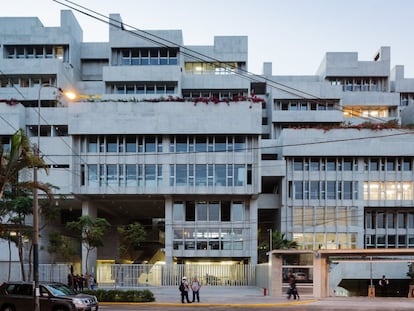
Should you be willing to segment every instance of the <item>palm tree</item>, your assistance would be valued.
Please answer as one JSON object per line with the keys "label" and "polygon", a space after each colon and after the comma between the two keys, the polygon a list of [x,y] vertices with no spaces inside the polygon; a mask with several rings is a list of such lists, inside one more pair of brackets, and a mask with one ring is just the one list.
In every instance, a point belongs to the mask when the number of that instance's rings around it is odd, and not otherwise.
{"label": "palm tree", "polygon": [[[36,188],[44,192],[48,198],[48,204],[53,205],[54,197],[50,185],[32,181],[19,181],[19,174],[23,171],[35,167],[43,169],[47,172],[47,165],[38,155],[34,154],[29,139],[23,129],[20,129],[14,133],[11,140],[10,148],[6,149],[0,143],[0,199],[4,198],[2,203],[6,203],[4,195],[6,189],[15,195],[22,194],[27,198],[30,194],[32,189]],[[9,224],[4,224],[2,220],[0,223],[0,233],[4,237],[4,233],[9,231],[10,227]],[[18,211],[12,211],[4,209],[0,209],[0,220],[4,219],[5,213],[11,213],[11,215],[18,215]],[[31,255],[29,256],[29,264],[31,270]],[[30,269],[29,276],[31,273]]]}
{"label": "palm tree", "polygon": [[298,246],[296,241],[292,241],[287,239],[284,233],[282,233],[279,231],[274,231],[272,234],[272,249],[288,249],[295,248]]}
{"label": "palm tree", "polygon": [[23,129],[19,129],[12,137],[10,148],[11,149],[5,150],[3,145],[0,144],[0,199],[3,197],[4,191],[7,187],[14,188],[26,188],[26,189],[35,187],[48,193],[49,193],[49,188],[45,185],[38,183],[36,185],[32,182],[19,182],[19,174],[22,170],[36,166],[39,168],[47,170],[46,163],[38,156],[34,155],[29,139]]}

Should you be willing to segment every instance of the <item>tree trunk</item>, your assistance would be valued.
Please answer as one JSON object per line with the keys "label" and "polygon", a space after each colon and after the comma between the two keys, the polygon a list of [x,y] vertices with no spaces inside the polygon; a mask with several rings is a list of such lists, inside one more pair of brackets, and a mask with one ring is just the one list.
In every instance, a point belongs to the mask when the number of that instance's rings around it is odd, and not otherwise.
{"label": "tree trunk", "polygon": [[22,240],[22,238],[20,234],[18,237],[18,253],[20,264],[22,277],[22,281],[26,281],[26,275],[24,267],[23,251]]}
{"label": "tree trunk", "polygon": [[11,271],[11,242],[9,238],[8,242],[9,254],[9,261],[8,272],[8,276],[7,280],[10,281]]}

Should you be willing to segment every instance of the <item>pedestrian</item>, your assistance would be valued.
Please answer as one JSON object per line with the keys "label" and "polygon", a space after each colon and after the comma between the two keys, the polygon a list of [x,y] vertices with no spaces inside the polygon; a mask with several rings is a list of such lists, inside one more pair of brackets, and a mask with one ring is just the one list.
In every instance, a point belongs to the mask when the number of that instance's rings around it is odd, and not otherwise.
{"label": "pedestrian", "polygon": [[90,277],[89,286],[90,284],[90,289],[93,290],[94,290],[95,284],[95,278],[93,274],[91,274]]}
{"label": "pedestrian", "polygon": [[85,280],[83,274],[82,274],[78,277],[77,281],[78,279],[78,288],[80,292],[81,290],[81,293],[84,289],[84,282]]}
{"label": "pedestrian", "polygon": [[199,292],[201,288],[201,284],[198,280],[196,276],[195,276],[191,284],[191,288],[193,295],[192,302],[195,302],[196,297],[197,299],[198,304],[200,301]]}
{"label": "pedestrian", "polygon": [[388,278],[387,280],[384,274],[381,279],[379,281],[379,285],[382,297],[386,297],[387,295],[387,293],[389,282]]}
{"label": "pedestrian", "polygon": [[299,301],[300,297],[297,288],[296,283],[296,279],[293,273],[290,273],[288,279],[289,284],[288,293],[287,292],[288,296],[287,298],[290,299],[292,295],[295,300],[298,299]]}
{"label": "pedestrian", "polygon": [[190,289],[188,281],[186,276],[185,275],[182,279],[181,286],[180,284],[181,297],[182,303],[184,303],[186,299],[187,303],[191,303],[191,301],[189,299],[189,289]]}
{"label": "pedestrian", "polygon": [[73,286],[75,291],[78,291],[79,287],[79,276],[80,275],[76,274],[73,279]]}

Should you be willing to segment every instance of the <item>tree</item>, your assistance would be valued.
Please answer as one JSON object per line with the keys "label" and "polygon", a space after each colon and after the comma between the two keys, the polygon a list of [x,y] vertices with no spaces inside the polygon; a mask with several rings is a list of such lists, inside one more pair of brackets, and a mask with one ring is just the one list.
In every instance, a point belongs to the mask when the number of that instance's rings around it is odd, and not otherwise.
{"label": "tree", "polygon": [[19,129],[12,137],[10,147],[7,151],[1,143],[0,146],[0,199],[2,198],[6,187],[25,188],[36,187],[48,193],[48,187],[40,183],[34,185],[34,182],[19,182],[19,172],[24,169],[31,168],[35,166],[39,168],[47,170],[47,165],[41,158],[33,154],[33,151],[30,142],[23,129]]}
{"label": "tree", "polygon": [[120,246],[119,248],[121,256],[124,257],[128,256],[131,257],[131,251],[139,249],[139,248],[146,237],[146,233],[144,228],[139,222],[135,222],[130,224],[118,227],[117,229],[120,236]]}
{"label": "tree", "polygon": [[66,225],[68,229],[73,230],[78,233],[78,238],[86,250],[86,272],[89,273],[88,266],[88,262],[90,251],[98,247],[103,246],[103,238],[106,232],[110,228],[110,223],[106,219],[102,218],[96,218],[94,221],[89,215],[85,215],[78,218],[78,221],[68,222]]}
{"label": "tree", "polygon": [[282,233],[279,231],[274,231],[272,234],[272,249],[286,249],[295,248],[298,246],[296,241],[292,241],[287,239],[284,233]]}
{"label": "tree", "polygon": [[54,264],[56,260],[55,259],[56,255],[60,255],[68,260],[76,256],[76,250],[68,243],[67,239],[64,238],[61,233],[56,231],[53,231],[49,233],[49,236],[47,250],[48,252],[51,256],[51,263]]}
{"label": "tree", "polygon": [[14,243],[17,247],[21,271],[23,280],[26,281],[26,275],[24,267],[24,256],[23,252],[24,246],[24,240],[29,240],[32,236],[32,232],[31,227],[28,227],[25,222],[27,216],[33,213],[32,212],[33,200],[25,193],[13,193],[7,192],[7,200],[5,200],[0,204],[2,212],[8,215],[7,223],[3,224],[4,232],[1,237]]}

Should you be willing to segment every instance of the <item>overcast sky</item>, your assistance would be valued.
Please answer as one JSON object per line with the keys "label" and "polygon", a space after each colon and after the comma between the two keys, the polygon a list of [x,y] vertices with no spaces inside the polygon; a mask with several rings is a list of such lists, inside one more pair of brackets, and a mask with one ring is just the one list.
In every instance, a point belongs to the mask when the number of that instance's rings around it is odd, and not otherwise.
{"label": "overcast sky", "polygon": [[[391,46],[391,65],[405,65],[405,77],[414,78],[414,29],[412,21],[414,17],[414,1],[408,0],[203,0],[70,0],[107,16],[111,13],[120,13],[124,23],[143,30],[162,29],[182,29],[185,45],[212,45],[214,35],[247,35],[249,44],[249,71],[258,74],[262,73],[263,62],[273,62],[273,75],[311,75],[315,74],[326,52],[359,52],[359,60],[372,60],[374,56],[381,46]],[[52,0],[14,0],[1,4],[0,16],[34,16],[39,17],[44,26],[60,26],[60,10],[69,8]],[[74,12],[84,32],[84,42],[108,41],[108,25],[95,20],[80,13]],[[62,3],[69,4],[66,0],[58,0]]]}

